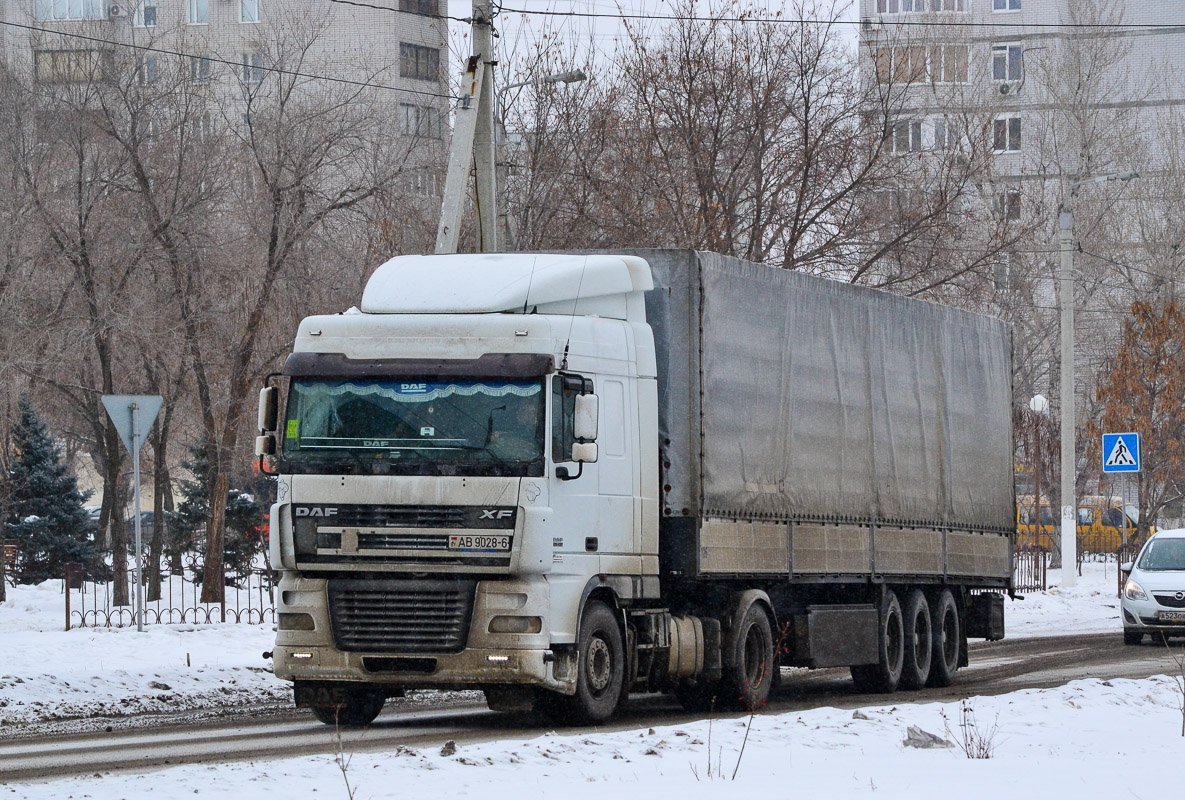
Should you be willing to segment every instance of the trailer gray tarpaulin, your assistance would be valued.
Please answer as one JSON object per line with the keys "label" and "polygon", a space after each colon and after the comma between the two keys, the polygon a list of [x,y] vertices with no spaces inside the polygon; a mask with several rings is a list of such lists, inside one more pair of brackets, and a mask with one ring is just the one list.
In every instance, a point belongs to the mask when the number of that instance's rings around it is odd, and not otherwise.
{"label": "trailer gray tarpaulin", "polygon": [[[891,563],[908,572],[1011,574],[1006,538],[1015,527],[1011,418],[1011,330],[1003,321],[949,307],[711,253],[665,250],[629,250],[649,260],[657,287],[646,298],[647,317],[656,337],[664,518],[748,522],[716,530],[717,537],[752,540],[754,553],[723,553],[721,566],[750,572],[794,552],[823,571],[883,571]],[[781,533],[767,531],[769,523],[803,523],[803,547],[780,544]],[[869,566],[858,551],[843,556],[826,550],[886,551]]]}

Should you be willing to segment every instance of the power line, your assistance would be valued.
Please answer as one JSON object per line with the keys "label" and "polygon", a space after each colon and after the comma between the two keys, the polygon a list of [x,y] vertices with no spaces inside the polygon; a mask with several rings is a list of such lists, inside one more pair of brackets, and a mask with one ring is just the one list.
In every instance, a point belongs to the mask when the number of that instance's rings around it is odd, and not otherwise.
{"label": "power line", "polygon": [[[819,18],[763,17],[625,13],[537,10],[499,6],[499,12],[541,16],[673,21],[692,22],[724,22],[772,24],[863,25],[861,20],[823,19]],[[883,26],[936,28],[949,27],[965,28],[1092,29],[1115,30],[1163,29],[1180,28],[1185,34],[1185,25],[1178,23],[1094,23],[980,22],[937,21],[917,20],[887,20],[882,16],[876,21]]]}
{"label": "power line", "polygon": [[[242,69],[243,63],[204,53],[191,53],[150,45],[145,45],[78,33],[47,29],[43,27],[8,21],[0,21],[0,26],[22,29],[42,34],[63,37],[111,46],[123,47],[138,51],[162,54],[181,58],[202,59],[214,63],[223,64]],[[371,88],[445,99],[452,101],[458,100],[455,96],[364,81],[288,69],[276,66],[259,68],[263,71],[279,74],[350,85],[363,88]]]}

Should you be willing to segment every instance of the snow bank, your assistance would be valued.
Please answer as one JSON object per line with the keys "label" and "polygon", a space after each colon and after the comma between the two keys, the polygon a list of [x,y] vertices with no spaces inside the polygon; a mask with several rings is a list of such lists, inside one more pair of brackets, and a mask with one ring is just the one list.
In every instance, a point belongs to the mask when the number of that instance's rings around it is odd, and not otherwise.
{"label": "snow bank", "polygon": [[[461,747],[444,756],[441,742],[423,748],[351,754],[345,776],[332,755],[254,763],[180,767],[141,775],[115,774],[7,787],[27,800],[48,800],[65,797],[241,798],[274,794],[281,787],[298,788],[301,797],[348,797],[344,780],[349,779],[356,798],[453,797],[518,800],[526,790],[573,800],[606,798],[839,797],[899,798],[906,800],[1019,797],[1175,797],[1181,793],[1173,765],[1185,747],[1177,684],[1165,677],[1134,681],[1078,681],[1059,688],[966,700],[978,729],[995,748],[990,760],[969,760],[960,746],[963,707],[958,703],[867,707],[856,712],[828,708],[751,718],[735,718],[624,732],[542,736]],[[903,745],[910,725],[954,742],[951,747],[922,750]]]}

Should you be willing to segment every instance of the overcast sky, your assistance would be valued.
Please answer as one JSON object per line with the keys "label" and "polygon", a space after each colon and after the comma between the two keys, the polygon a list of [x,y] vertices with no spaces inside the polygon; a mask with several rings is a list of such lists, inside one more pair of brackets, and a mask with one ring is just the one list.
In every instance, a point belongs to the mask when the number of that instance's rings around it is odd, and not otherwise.
{"label": "overcast sky", "polygon": [[[558,32],[561,44],[595,48],[599,58],[612,58],[615,40],[624,36],[624,24],[617,14],[651,14],[670,17],[678,0],[523,0],[501,0],[503,10],[496,23],[500,37],[496,43],[499,58],[513,63],[517,53],[526,53],[541,44],[549,46]],[[836,0],[836,5],[843,8],[842,16],[853,22],[847,29],[854,44],[856,35],[857,1]],[[469,28],[464,23],[452,22],[451,29],[454,54],[468,50],[467,42],[462,45],[462,38]],[[464,0],[451,0],[448,13],[453,17],[468,17],[469,4]],[[515,8],[531,12],[572,12],[608,15],[604,17],[568,17],[529,13],[516,13]],[[629,25],[642,25],[644,30],[657,31],[667,22],[660,20],[630,20]],[[794,15],[788,6],[775,2],[762,3],[772,17],[779,11],[788,16]],[[698,0],[699,7],[706,10],[712,5],[721,6],[720,0],[714,3]]]}

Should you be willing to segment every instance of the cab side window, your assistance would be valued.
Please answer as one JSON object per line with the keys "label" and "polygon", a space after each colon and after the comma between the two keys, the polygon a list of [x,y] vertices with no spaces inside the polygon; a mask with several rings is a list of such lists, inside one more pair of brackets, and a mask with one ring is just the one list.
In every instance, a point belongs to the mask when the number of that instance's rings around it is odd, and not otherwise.
{"label": "cab side window", "polygon": [[552,458],[555,463],[571,461],[572,447],[576,440],[574,432],[575,400],[578,395],[593,393],[593,383],[591,379],[571,374],[558,374],[553,378],[552,390],[553,427],[552,432]]}

